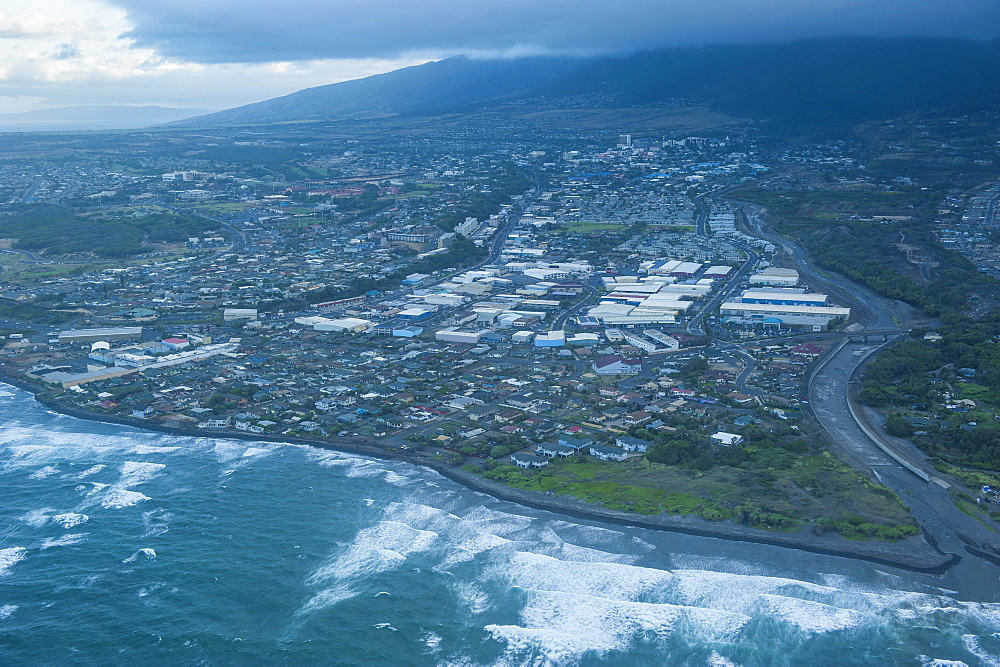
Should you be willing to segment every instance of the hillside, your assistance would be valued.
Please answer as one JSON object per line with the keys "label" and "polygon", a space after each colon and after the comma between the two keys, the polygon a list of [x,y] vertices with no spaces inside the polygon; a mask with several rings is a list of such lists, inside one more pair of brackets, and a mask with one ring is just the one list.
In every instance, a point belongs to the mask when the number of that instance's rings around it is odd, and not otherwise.
{"label": "hillside", "polygon": [[456,57],[357,80],[311,88],[281,97],[170,124],[174,126],[249,124],[381,115],[415,114],[503,107],[506,103],[532,104],[547,108],[570,107],[608,108],[706,105],[714,111],[744,118],[790,122],[852,123],[930,109],[956,110],[1000,108],[1000,42],[927,39],[826,39],[762,45],[714,46],[657,50],[597,59],[548,58],[544,57],[489,61]]}
{"label": "hillside", "polygon": [[444,111],[472,103],[480,103],[519,93],[526,93],[559,75],[579,66],[584,60],[567,58],[526,58],[507,60],[476,60],[463,57],[455,57],[360,79],[306,89],[284,96],[178,122],[170,125],[207,125],[282,122],[298,120],[335,118],[362,115]]}

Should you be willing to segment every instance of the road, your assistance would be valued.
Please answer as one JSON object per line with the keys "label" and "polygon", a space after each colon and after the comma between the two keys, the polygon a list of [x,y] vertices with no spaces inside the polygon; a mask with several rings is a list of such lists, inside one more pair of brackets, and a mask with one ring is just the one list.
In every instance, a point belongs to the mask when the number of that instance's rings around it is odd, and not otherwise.
{"label": "road", "polygon": [[904,441],[892,441],[882,436],[879,427],[868,422],[863,409],[854,399],[859,374],[864,362],[872,356],[901,332],[900,322],[906,323],[912,314],[908,307],[880,296],[842,276],[828,273],[816,268],[801,247],[764,229],[758,206],[743,206],[748,231],[781,247],[792,267],[798,269],[814,287],[818,287],[859,308],[858,323],[864,326],[861,333],[884,335],[888,340],[877,344],[853,343],[847,338],[832,349],[807,376],[805,390],[810,411],[835,443],[861,468],[869,470],[883,483],[899,495],[921,527],[943,552],[962,556],[963,578],[996,577],[995,562],[968,551],[967,545],[1000,556],[998,534],[978,520],[962,512],[951,499],[948,488],[962,486],[935,470],[919,450]]}
{"label": "road", "polygon": [[748,248],[743,248],[748,254],[748,258],[718,294],[708,301],[690,321],[685,330],[693,335],[705,335],[701,323],[707,315],[717,310],[722,302],[738,289],[743,279],[753,270],[760,258],[759,254]]}
{"label": "road", "polygon": [[831,295],[835,301],[849,304],[853,309],[852,317],[862,326],[884,330],[901,330],[901,326],[913,317],[913,310],[904,303],[879,296],[867,288],[837,274],[830,273],[816,266],[806,252],[802,248],[785,238],[773,233],[764,226],[761,208],[755,205],[742,203],[740,209],[748,233],[768,241],[782,249],[785,256],[780,261],[808,276],[810,285]]}

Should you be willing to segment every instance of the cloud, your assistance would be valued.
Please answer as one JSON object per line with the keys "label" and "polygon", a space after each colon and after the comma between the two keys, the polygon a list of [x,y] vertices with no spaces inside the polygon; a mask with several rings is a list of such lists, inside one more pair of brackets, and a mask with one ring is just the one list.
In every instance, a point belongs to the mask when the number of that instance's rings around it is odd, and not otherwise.
{"label": "cloud", "polygon": [[293,62],[273,58],[262,62],[215,64],[184,60],[163,55],[154,48],[139,45],[126,34],[134,28],[124,9],[100,0],[33,0],[32,11],[41,13],[0,15],[0,112],[83,104],[141,104],[222,109],[293,92],[302,88],[375,74],[425,61],[410,59],[310,59]]}
{"label": "cloud", "polygon": [[0,12],[0,112],[79,104],[154,104],[222,109],[285,94],[304,88],[371,75],[460,53],[482,58],[548,54],[596,54],[663,46],[727,42],[783,41],[814,36],[947,36],[989,38],[1000,36],[1000,14],[992,0],[284,0],[34,0],[22,11]]}
{"label": "cloud", "polygon": [[383,58],[409,57],[417,54],[443,56],[460,53],[499,54],[524,51],[535,53],[602,53],[662,46],[725,42],[784,41],[795,38],[825,36],[935,36],[989,38],[1000,36],[1000,17],[995,0],[623,0],[347,0],[211,0],[111,0],[127,10],[133,28],[129,35],[138,45],[155,49],[166,56],[204,63],[372,57]]}

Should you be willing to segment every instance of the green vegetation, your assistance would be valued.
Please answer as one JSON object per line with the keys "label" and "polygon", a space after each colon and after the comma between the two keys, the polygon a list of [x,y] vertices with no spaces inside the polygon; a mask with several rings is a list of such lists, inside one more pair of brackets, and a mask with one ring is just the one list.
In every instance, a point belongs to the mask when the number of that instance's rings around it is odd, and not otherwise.
{"label": "green vegetation", "polygon": [[11,247],[16,249],[53,255],[78,254],[91,254],[107,258],[121,258],[147,251],[143,244],[147,242],[167,242],[182,241],[191,236],[199,236],[218,229],[218,223],[200,217],[176,213],[161,213],[135,217],[109,217],[99,214],[80,215],[69,207],[45,204],[21,205],[12,215],[0,216],[0,237],[16,239]]}
{"label": "green vegetation", "polygon": [[435,219],[432,223],[447,231],[452,231],[469,216],[481,221],[499,212],[502,205],[510,202],[512,196],[524,194],[531,186],[531,180],[528,173],[512,164],[501,165],[502,171],[493,177],[490,182],[464,202],[451,211]]}
{"label": "green vegetation", "polygon": [[[778,218],[776,227],[781,233],[794,238],[813,255],[820,266],[839,273],[887,297],[908,303],[933,316],[959,312],[974,294],[998,291],[996,281],[984,275],[959,253],[942,248],[934,239],[927,223],[932,220],[935,206],[941,196],[939,192],[912,187],[901,191],[854,190],[807,191],[787,190],[780,191],[746,190],[733,193],[733,197],[761,203]],[[905,253],[896,246],[904,239],[920,248],[928,258],[940,264],[929,281],[923,279],[917,267],[907,261]],[[866,222],[858,219],[874,216],[900,216],[912,219],[903,221]]]}
{"label": "green vegetation", "polygon": [[[1000,471],[1000,351],[1000,314],[992,313],[978,321],[957,317],[940,329],[941,340],[908,339],[889,346],[867,368],[862,379],[861,399],[869,405],[893,409],[885,425],[886,432],[901,437],[909,437],[939,463],[982,471]],[[924,331],[916,330],[914,336],[922,336]]]}
{"label": "green vegetation", "polygon": [[813,439],[790,427],[761,428],[753,425],[742,429],[744,443],[733,447],[720,447],[708,444],[708,431],[694,419],[670,418],[675,430],[660,434],[633,428],[635,435],[655,442],[646,457],[634,457],[622,463],[600,462],[584,456],[552,460],[545,469],[526,471],[494,460],[509,447],[498,447],[495,453],[485,444],[463,453],[489,457],[479,471],[486,477],[518,488],[572,496],[617,510],[645,514],[694,514],[709,520],[734,520],[748,525],[776,530],[792,530],[811,523],[818,534],[832,530],[848,538],[894,540],[916,533],[917,529],[897,496],[889,489],[866,479],[854,469],[816,446]]}
{"label": "green vegetation", "polygon": [[0,319],[34,322],[46,324],[62,324],[70,321],[75,318],[75,314],[50,310],[38,306],[21,303],[8,299],[0,298]]}

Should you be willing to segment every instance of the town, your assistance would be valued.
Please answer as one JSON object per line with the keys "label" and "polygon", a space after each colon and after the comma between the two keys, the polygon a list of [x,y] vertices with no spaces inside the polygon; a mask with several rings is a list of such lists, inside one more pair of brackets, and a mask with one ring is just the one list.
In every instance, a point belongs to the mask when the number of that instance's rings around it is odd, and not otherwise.
{"label": "town", "polygon": [[[458,150],[359,141],[292,143],[287,137],[248,138],[238,131],[183,136],[187,158],[145,149],[120,164],[117,157],[3,167],[0,190],[11,210],[7,231],[73,220],[92,247],[84,253],[74,237],[32,246],[27,230],[1,248],[5,378],[35,387],[49,404],[161,429],[355,443],[446,465],[516,487],[575,495],[621,510],[648,514],[692,512],[714,520],[754,514],[753,523],[774,528],[813,518],[794,494],[823,486],[816,475],[865,481],[823,450],[821,432],[809,416],[809,382],[817,357],[854,334],[883,342],[906,331],[897,324],[867,326],[852,294],[806,274],[780,241],[755,232],[749,209],[732,196],[747,189],[780,190],[818,164],[854,171],[854,159],[838,144],[783,155],[764,165],[751,130],[735,130],[731,136],[651,138],[623,134],[605,143],[508,144]],[[788,477],[759,484],[756,493],[718,492],[713,498],[696,476],[706,471],[771,466]],[[842,535],[878,530],[885,540],[908,534],[914,526],[893,508],[884,508],[837,524]],[[974,195],[960,223],[969,229],[990,224],[997,189]],[[690,478],[638,485],[633,477],[681,463]],[[581,478],[629,472],[610,495],[586,490]],[[941,241],[978,249],[973,237],[941,224]],[[25,324],[31,312],[44,312],[49,323]],[[301,160],[275,163],[294,151]]]}

